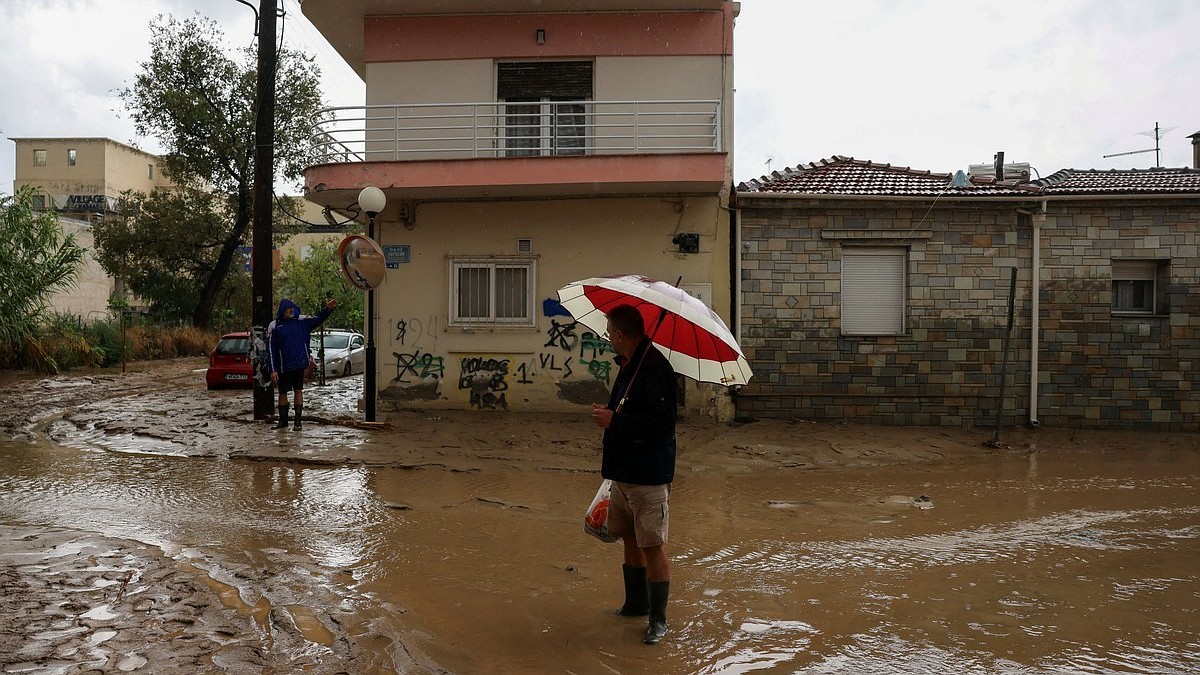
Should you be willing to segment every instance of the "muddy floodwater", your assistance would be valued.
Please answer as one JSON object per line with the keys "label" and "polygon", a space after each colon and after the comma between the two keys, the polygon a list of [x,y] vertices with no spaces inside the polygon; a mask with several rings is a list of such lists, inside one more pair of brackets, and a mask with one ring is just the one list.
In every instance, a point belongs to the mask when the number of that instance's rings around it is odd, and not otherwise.
{"label": "muddy floodwater", "polygon": [[393,415],[384,431],[353,425],[354,378],[308,393],[314,417],[303,432],[276,432],[250,420],[247,393],[206,391],[187,360],[125,378],[96,375],[0,383],[6,418],[0,420],[0,581],[3,585],[0,672],[113,672],[714,673],[1200,673],[1200,439],[1196,435],[1011,431],[999,451],[981,446],[991,432],[870,428],[767,420],[733,427],[687,419],[680,427],[680,461],[672,494],[670,633],[657,647],[640,644],[645,619],[621,619],[620,544],[603,544],[582,532],[582,512],[599,482],[597,430],[568,415],[420,411]]}

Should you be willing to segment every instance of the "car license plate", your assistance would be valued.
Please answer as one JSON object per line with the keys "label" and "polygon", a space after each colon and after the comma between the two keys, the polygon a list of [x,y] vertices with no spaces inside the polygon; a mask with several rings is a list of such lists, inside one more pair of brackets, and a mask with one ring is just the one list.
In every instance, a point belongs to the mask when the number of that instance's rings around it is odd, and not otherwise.
{"label": "car license plate", "polygon": [[226,377],[227,380],[247,380],[249,375],[242,374],[227,374]]}

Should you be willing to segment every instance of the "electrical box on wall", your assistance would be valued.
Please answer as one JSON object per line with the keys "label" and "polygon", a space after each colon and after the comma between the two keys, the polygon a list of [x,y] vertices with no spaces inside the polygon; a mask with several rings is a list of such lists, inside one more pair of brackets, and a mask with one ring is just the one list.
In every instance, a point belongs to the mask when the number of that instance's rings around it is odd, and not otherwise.
{"label": "electrical box on wall", "polygon": [[686,284],[680,284],[680,288],[694,297],[700,300],[710,309],[712,309],[712,284],[708,283],[698,283]]}

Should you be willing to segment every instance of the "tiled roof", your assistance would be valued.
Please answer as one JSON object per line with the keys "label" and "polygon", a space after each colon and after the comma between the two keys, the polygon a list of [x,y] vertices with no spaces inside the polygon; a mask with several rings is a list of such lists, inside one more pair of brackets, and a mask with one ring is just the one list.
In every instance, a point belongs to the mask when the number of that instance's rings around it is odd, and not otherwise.
{"label": "tiled roof", "polygon": [[1061,170],[1030,184],[1043,188],[1046,195],[1059,195],[1080,194],[1084,195],[1115,194],[1200,194],[1200,169],[1178,168],[1155,168],[1151,169],[1108,170],[1085,170],[1067,169]]}
{"label": "tiled roof", "polygon": [[916,197],[937,197],[943,195],[959,197],[1027,196],[1035,197],[1041,193],[1040,188],[1009,181],[998,181],[994,178],[971,177],[968,186],[956,187],[951,185],[952,175],[883,164],[836,155],[831,158],[785,170],[739,184],[737,191],[823,195],[846,195]]}
{"label": "tiled roof", "polygon": [[782,170],[737,185],[738,192],[816,195],[977,198],[1022,196],[1031,198],[1070,195],[1119,195],[1200,194],[1200,169],[1168,168],[1110,170],[1088,170],[1064,169],[1039,180],[1029,182],[999,181],[993,178],[969,177],[970,186],[956,187],[951,185],[952,174],[918,170],[836,155],[831,158]]}

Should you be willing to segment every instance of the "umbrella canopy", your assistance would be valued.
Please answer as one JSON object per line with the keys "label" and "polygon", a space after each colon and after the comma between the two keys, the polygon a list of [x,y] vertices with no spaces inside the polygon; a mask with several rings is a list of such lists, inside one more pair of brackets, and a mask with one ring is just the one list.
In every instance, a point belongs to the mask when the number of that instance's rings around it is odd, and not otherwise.
{"label": "umbrella canopy", "polygon": [[560,302],[573,318],[599,334],[604,334],[607,327],[607,312],[623,303],[638,308],[643,317],[646,331],[655,345],[667,358],[676,372],[696,380],[729,386],[746,384],[752,375],[749,365],[731,333],[720,317],[697,298],[671,284],[635,275],[590,278],[574,282],[558,290]]}

